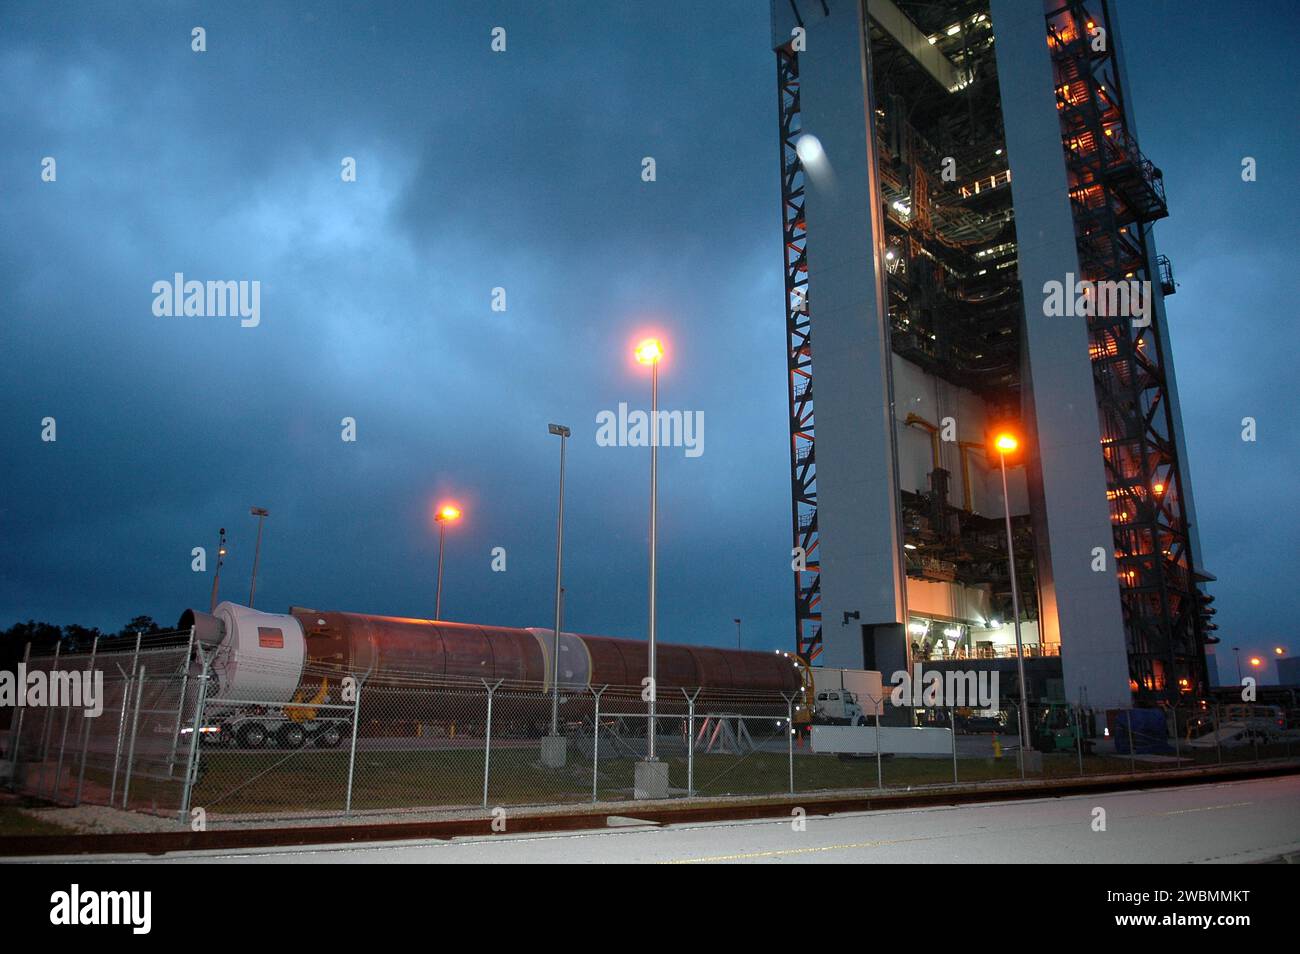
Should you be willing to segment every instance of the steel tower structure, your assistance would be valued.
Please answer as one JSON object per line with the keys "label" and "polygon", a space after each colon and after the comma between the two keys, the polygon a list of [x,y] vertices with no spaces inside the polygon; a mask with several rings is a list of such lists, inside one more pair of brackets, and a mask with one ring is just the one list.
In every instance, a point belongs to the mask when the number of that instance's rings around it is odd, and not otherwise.
{"label": "steel tower structure", "polygon": [[[1215,642],[1197,537],[1163,299],[1175,291],[1169,261],[1156,253],[1150,224],[1168,215],[1161,174],[1136,145],[1112,0],[947,0],[773,0],[772,19],[777,72],[796,652],[808,662],[890,669],[921,648],[928,659],[937,633],[974,655],[1006,617],[1010,578],[989,518],[1009,511],[1016,524],[1016,575],[1029,605],[1039,654],[1060,653],[1069,698],[1105,705],[1203,696],[1208,687],[1204,645]],[[1101,311],[1085,320],[1050,316],[1038,289],[1070,276],[1091,282],[1150,281],[1149,322]],[[1010,495],[982,487],[988,427],[1023,427],[1030,446]],[[826,155],[799,155],[805,131],[827,141]],[[1079,556],[1111,549],[1105,574]],[[963,433],[940,438],[941,414],[948,414]],[[820,489],[815,397],[822,402]],[[953,473],[960,473],[960,502],[948,491]],[[826,157],[834,175],[818,172]]]}
{"label": "steel tower structure", "polygon": [[[1205,655],[1207,599],[1197,584],[1212,578],[1200,571],[1189,532],[1186,496],[1174,401],[1170,389],[1163,303],[1145,327],[1122,315],[1098,314],[1089,319],[1090,352],[1102,431],[1102,445],[1133,688],[1139,697],[1161,697],[1173,702],[1182,692],[1203,696],[1208,688]],[[1107,0],[1071,0],[1065,3],[1050,2],[1046,21],[1082,278],[1092,281],[1149,281],[1166,295],[1175,292],[1167,258],[1154,268],[1150,224],[1168,215],[1162,172],[1141,152],[1125,110],[1125,78],[1116,53],[1116,31]]]}

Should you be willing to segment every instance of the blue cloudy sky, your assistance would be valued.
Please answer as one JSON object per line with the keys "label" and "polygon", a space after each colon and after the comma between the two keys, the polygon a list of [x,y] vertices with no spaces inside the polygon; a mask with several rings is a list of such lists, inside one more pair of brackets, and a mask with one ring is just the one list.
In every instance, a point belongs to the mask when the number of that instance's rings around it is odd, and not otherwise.
{"label": "blue cloudy sky", "polygon": [[[461,503],[466,518],[448,534],[444,616],[506,625],[546,625],[551,617],[557,448],[548,421],[570,424],[566,624],[577,631],[644,635],[647,452],[595,445],[595,414],[623,402],[645,406],[649,382],[628,357],[641,331],[660,330],[671,347],[661,377],[662,406],[704,411],[706,452],[699,459],[661,455],[661,632],[663,639],[729,644],[742,616],[747,645],[788,648],[792,639],[787,450],[774,74],[766,2],[520,2],[506,3],[334,4],[82,4],[7,2],[0,11],[0,487],[0,626],[28,617],[114,628],[138,612],[170,623],[186,605],[206,605],[211,576],[190,571],[190,549],[231,533],[222,595],[246,599],[255,528],[249,506],[269,507],[257,604],[431,616],[438,541],[430,509],[441,498]],[[1141,144],[1164,171],[1173,215],[1157,232],[1181,283],[1170,310],[1203,543],[1229,645],[1300,648],[1296,633],[1295,404],[1295,43],[1284,3],[1194,4],[1125,3],[1125,39]],[[151,285],[178,272],[192,278],[261,281],[261,324],[153,315]],[[1258,158],[1259,182],[1240,181],[1243,155]],[[1258,442],[1238,439],[1245,415],[1259,418]],[[57,158],[57,183],[39,181],[43,156]],[[206,27],[208,52],[191,52],[190,29]],[[507,28],[507,52],[491,52],[491,27]],[[342,157],[356,157],[357,182],[339,180]],[[57,419],[57,443],[40,441],[40,420]],[[357,419],[357,442],[339,440],[342,417]],[[490,550],[506,547],[507,572],[491,572]],[[641,157],[656,158],[657,182],[641,181]],[[507,311],[490,310],[495,286],[507,290]]]}

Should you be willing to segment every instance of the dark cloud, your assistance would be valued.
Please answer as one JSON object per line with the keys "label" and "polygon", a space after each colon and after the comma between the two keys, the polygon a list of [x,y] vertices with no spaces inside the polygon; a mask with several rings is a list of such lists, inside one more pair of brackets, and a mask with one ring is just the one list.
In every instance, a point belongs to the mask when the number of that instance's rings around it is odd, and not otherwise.
{"label": "dark cloud", "polygon": [[[791,636],[784,362],[774,84],[766,3],[92,6],[9,3],[0,14],[0,316],[6,369],[3,380],[0,623],[30,617],[116,627],[138,611],[169,620],[185,605],[205,603],[211,578],[189,572],[190,548],[232,532],[223,593],[245,597],[255,525],[247,507],[269,506],[258,603],[428,615],[437,553],[429,508],[444,494],[463,502],[467,520],[449,534],[444,606],[451,618],[543,626],[550,618],[557,450],[547,421],[572,424],[567,545],[568,624],[592,632],[644,634],[647,455],[594,445],[595,414],[622,401],[644,406],[649,386],[626,357],[640,328],[662,328],[673,349],[662,376],[664,405],[705,411],[705,455],[694,461],[666,452],[662,466],[661,596],[665,638],[728,643],[738,614],[753,645],[788,648]],[[1221,622],[1245,644],[1288,637],[1297,608],[1288,565],[1297,544],[1293,505],[1278,479],[1297,463],[1289,365],[1294,352],[1293,195],[1283,171],[1294,155],[1287,41],[1259,18],[1173,18],[1171,5],[1151,4],[1127,13],[1125,38],[1144,149],[1164,168],[1174,215],[1158,232],[1182,283],[1171,313],[1207,565],[1220,576]],[[260,280],[263,324],[152,316],[150,286],[178,271],[194,278]],[[1260,158],[1260,182],[1244,187],[1236,171],[1244,153]],[[1260,443],[1242,445],[1237,422],[1247,414],[1260,418]],[[58,418],[59,442],[41,444],[37,425],[46,414]],[[509,53],[490,53],[489,29],[507,26]],[[59,183],[40,184],[38,161],[58,158]],[[207,27],[208,53],[189,51],[190,27]],[[358,419],[357,444],[339,441],[341,417]],[[339,182],[341,157],[357,158],[358,182]],[[489,550],[507,547],[508,572],[490,572]],[[641,157],[656,158],[658,182],[640,182]],[[507,288],[508,312],[489,310],[492,287]],[[1224,60],[1222,28],[1248,56]]]}

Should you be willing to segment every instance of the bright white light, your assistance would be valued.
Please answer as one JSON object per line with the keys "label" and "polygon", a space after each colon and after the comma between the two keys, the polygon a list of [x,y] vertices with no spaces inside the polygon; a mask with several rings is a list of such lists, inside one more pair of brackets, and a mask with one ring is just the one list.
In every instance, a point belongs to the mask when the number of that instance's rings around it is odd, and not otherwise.
{"label": "bright white light", "polygon": [[803,134],[796,143],[796,152],[800,160],[805,166],[812,165],[818,165],[825,161],[825,152],[818,138],[811,134]]}
{"label": "bright white light", "polygon": [[926,633],[928,629],[928,625],[923,622],[915,621],[910,623],[908,627],[909,631],[915,634],[922,634]]}
{"label": "bright white light", "polygon": [[916,545],[909,543],[904,543],[904,549],[911,550],[915,550],[917,549]]}
{"label": "bright white light", "polygon": [[948,28],[946,32],[948,36],[953,36],[957,34],[960,30],[960,24],[954,24]]}
{"label": "bright white light", "polygon": [[989,626],[995,628],[1000,626],[1001,622],[996,618],[989,621]]}
{"label": "bright white light", "polygon": [[948,627],[944,629],[944,635],[951,638],[954,638],[960,635],[960,630],[955,627]]}

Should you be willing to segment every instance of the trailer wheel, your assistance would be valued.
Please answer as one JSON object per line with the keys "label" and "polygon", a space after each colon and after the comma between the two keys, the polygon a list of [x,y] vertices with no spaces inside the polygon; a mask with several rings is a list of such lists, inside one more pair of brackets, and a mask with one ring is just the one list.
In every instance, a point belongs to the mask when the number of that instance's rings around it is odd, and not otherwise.
{"label": "trailer wheel", "polygon": [[337,725],[328,724],[318,732],[315,739],[315,743],[318,747],[325,748],[333,748],[338,746],[341,742],[343,738],[343,734]]}
{"label": "trailer wheel", "polygon": [[300,748],[305,744],[307,736],[305,730],[299,725],[295,724],[291,724],[284,727],[279,734],[279,741],[282,746],[289,749],[296,749]]}
{"label": "trailer wheel", "polygon": [[238,735],[238,741],[241,746],[247,748],[261,748],[267,740],[267,733],[264,727],[258,723],[249,723],[240,729]]}

